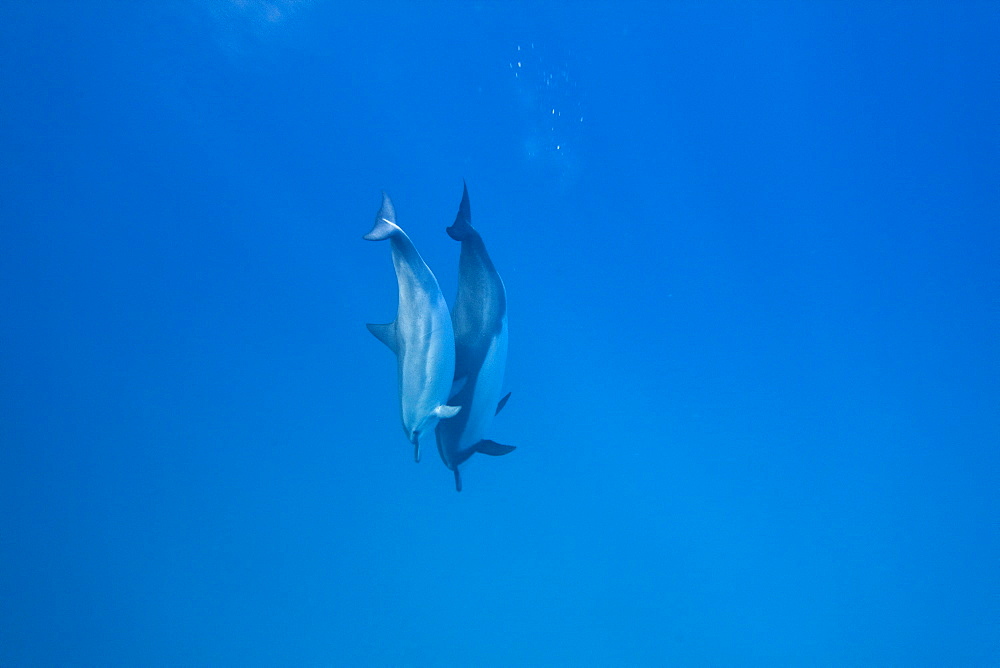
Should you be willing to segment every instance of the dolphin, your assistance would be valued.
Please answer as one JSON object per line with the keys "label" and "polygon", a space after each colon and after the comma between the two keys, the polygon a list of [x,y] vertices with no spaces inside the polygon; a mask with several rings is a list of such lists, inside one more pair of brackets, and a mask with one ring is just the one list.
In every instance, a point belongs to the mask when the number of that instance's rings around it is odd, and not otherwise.
{"label": "dolphin", "polygon": [[389,239],[398,286],[398,305],[396,321],[386,324],[366,324],[369,331],[397,355],[401,419],[404,431],[414,447],[415,462],[420,460],[419,435],[434,428],[440,419],[455,417],[462,406],[446,405],[455,368],[455,350],[453,328],[446,303],[436,278],[420,256],[407,235],[397,224],[391,199],[383,192],[383,200],[372,230],[362,238],[374,241]]}
{"label": "dolphin", "polygon": [[436,428],[438,450],[446,467],[454,472],[456,491],[462,491],[462,484],[459,466],[477,452],[494,456],[507,454],[516,448],[484,439],[494,417],[503,407],[510,395],[500,398],[508,347],[508,330],[505,287],[477,231],[472,227],[468,191],[463,182],[463,196],[455,221],[446,231],[452,239],[461,242],[457,296],[451,315],[455,338],[456,367],[450,401],[465,407],[455,419],[439,422]]}

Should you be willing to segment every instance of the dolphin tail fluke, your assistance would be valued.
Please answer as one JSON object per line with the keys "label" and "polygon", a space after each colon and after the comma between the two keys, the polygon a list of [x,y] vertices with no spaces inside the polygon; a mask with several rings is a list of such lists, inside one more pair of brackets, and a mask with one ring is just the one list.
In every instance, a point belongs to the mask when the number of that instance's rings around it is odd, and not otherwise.
{"label": "dolphin tail fluke", "polygon": [[396,219],[393,206],[391,201],[387,194],[382,192],[383,201],[379,211],[376,216],[375,222],[371,231],[362,238],[369,240],[377,241],[387,239],[401,230],[396,224]]}
{"label": "dolphin tail fluke", "polygon": [[367,324],[366,326],[371,333],[380,341],[390,348],[394,353],[398,354],[396,332],[396,324],[394,322],[385,324]]}
{"label": "dolphin tail fluke", "polygon": [[445,419],[453,417],[458,414],[462,407],[460,406],[440,405],[434,409],[434,414],[440,419]]}
{"label": "dolphin tail fluke", "polygon": [[[499,413],[504,407],[509,399],[511,395],[510,391],[499,401],[494,415],[499,414]],[[369,329],[371,329],[372,325],[369,325]]]}
{"label": "dolphin tail fluke", "polygon": [[480,440],[475,446],[475,451],[486,455],[495,456],[501,456],[509,453],[515,450],[517,447],[497,443],[491,440]]}
{"label": "dolphin tail fluke", "polygon": [[456,489],[457,493],[462,491],[462,482],[460,473],[457,467],[454,470],[454,474]]}
{"label": "dolphin tail fluke", "polygon": [[474,230],[471,224],[471,216],[468,192],[467,187],[463,180],[463,194],[458,213],[452,226],[445,229],[451,238],[457,241],[461,241],[468,237]]}

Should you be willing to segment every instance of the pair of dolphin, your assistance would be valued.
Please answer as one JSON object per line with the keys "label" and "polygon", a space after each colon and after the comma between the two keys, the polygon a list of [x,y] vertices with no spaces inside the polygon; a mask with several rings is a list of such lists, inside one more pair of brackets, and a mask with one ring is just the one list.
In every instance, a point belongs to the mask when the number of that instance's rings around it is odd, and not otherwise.
{"label": "pair of dolphin", "polygon": [[386,324],[367,324],[368,330],[396,354],[401,415],[404,432],[414,447],[415,461],[420,461],[420,436],[434,428],[440,456],[446,467],[454,472],[456,491],[463,489],[459,466],[477,452],[498,457],[516,449],[484,438],[495,414],[502,409],[510,395],[499,398],[506,362],[508,337],[505,288],[477,231],[472,227],[467,187],[463,187],[463,196],[456,219],[446,231],[452,239],[461,242],[458,291],[454,308],[450,314],[436,278],[397,223],[392,202],[386,193],[372,229],[364,238],[369,241],[389,240],[398,284],[398,308],[396,321]]}

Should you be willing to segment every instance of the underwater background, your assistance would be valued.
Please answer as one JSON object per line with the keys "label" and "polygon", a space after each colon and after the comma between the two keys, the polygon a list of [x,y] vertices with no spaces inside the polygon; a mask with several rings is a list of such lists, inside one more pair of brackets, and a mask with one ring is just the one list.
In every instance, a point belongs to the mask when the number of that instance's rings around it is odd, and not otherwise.
{"label": "underwater background", "polygon": [[[1000,4],[993,2],[352,3],[280,0],[152,3],[4,3],[0,31],[0,665],[1000,665]],[[419,465],[399,424],[395,359],[364,327],[393,319],[397,291],[387,244],[365,242],[384,189],[450,302],[455,295],[459,246],[444,233],[458,209],[463,179],[468,181],[473,220],[506,284],[510,320],[509,401],[488,437],[518,448],[503,458],[473,457],[459,494],[429,439]]]}

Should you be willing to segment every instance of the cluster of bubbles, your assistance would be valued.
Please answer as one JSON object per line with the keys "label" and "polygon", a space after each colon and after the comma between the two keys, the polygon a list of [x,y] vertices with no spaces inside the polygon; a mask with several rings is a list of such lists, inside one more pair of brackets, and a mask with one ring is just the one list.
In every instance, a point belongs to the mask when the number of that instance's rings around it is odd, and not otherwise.
{"label": "cluster of bubbles", "polygon": [[568,57],[551,57],[533,43],[516,44],[508,65],[517,93],[523,129],[523,148],[526,159],[555,167],[565,177],[571,176],[578,169],[579,151],[585,120],[576,85],[568,69]]}

